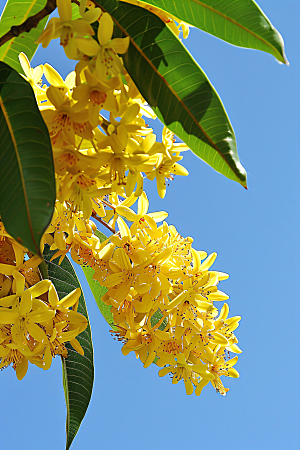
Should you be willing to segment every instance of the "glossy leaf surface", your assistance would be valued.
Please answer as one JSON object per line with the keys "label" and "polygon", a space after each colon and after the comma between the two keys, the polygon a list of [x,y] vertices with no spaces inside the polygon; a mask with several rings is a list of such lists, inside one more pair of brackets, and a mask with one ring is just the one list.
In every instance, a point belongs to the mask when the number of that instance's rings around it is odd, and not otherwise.
{"label": "glossy leaf surface", "polygon": [[[69,449],[73,440],[77,433],[88,407],[92,393],[94,376],[93,349],[91,331],[86,305],[83,293],[81,294],[77,311],[85,316],[88,321],[88,325],[85,331],[78,335],[77,339],[84,350],[84,356],[77,353],[69,343],[65,345],[68,351],[68,358],[62,358],[63,372],[63,382],[67,409],[66,432],[67,436],[66,443],[66,449]],[[55,251],[51,251],[48,245],[44,252],[44,257],[47,265],[49,277],[55,286],[60,299],[77,288],[81,287],[73,266],[66,255],[60,266],[58,263],[59,259],[50,260]]]}
{"label": "glossy leaf surface", "polygon": [[260,50],[271,54],[281,62],[287,63],[284,50],[284,45],[282,37],[256,3],[255,1],[249,0],[147,0],[146,3],[161,9],[165,12],[185,22],[217,37],[233,45]]}
{"label": "glossy leaf surface", "polygon": [[[19,72],[23,73],[18,57],[19,53],[24,52],[30,61],[32,58],[37,48],[37,44],[35,42],[43,30],[47,21],[47,17],[38,23],[37,27],[32,29],[29,33],[24,33],[17,37],[12,39],[4,45],[0,47],[0,59],[12,67]],[[29,17],[34,15],[44,8],[47,0],[7,0],[0,22],[0,36],[2,36],[11,29],[12,26],[16,26],[21,24]]]}
{"label": "glossy leaf surface", "polygon": [[131,41],[128,52],[123,57],[125,66],[143,96],[154,110],[160,120],[180,138],[185,142],[192,151],[217,171],[246,187],[246,173],[238,158],[235,136],[230,122],[220,99],[204,73],[180,41],[161,19],[147,10],[128,4],[111,0],[101,0],[101,6],[111,14],[117,27],[116,35],[128,35]]}
{"label": "glossy leaf surface", "polygon": [[6,231],[34,254],[40,254],[40,240],[52,217],[56,195],[54,169],[51,144],[48,130],[43,120],[37,105],[33,91],[29,83],[25,80],[13,69],[4,63],[0,61],[0,212]]}

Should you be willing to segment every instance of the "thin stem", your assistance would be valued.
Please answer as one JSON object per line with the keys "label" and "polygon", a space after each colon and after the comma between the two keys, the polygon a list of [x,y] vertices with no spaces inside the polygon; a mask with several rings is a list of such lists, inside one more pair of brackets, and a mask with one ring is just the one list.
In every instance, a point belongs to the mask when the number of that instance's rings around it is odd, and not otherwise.
{"label": "thin stem", "polygon": [[11,29],[0,38],[0,47],[10,40],[17,37],[21,34],[25,32],[30,32],[32,28],[36,28],[40,21],[47,16],[53,12],[56,8],[56,0],[48,0],[44,8],[36,14],[30,17],[24,22],[21,24],[16,26],[12,26]]}
{"label": "thin stem", "polygon": [[92,215],[92,217],[95,219],[109,230],[114,234],[115,234],[115,229],[114,229],[111,227],[104,221],[99,217],[97,215],[93,210]]}
{"label": "thin stem", "polygon": [[114,207],[109,203],[102,199],[101,202],[107,206],[110,207],[115,213],[115,207]]}

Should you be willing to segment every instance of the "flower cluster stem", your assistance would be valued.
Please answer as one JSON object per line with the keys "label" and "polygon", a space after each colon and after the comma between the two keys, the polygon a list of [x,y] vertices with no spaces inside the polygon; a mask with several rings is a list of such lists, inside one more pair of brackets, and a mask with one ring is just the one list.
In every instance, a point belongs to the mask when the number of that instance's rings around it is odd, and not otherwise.
{"label": "flower cluster stem", "polygon": [[104,221],[98,216],[97,215],[95,212],[92,212],[92,217],[95,219],[104,226],[110,231],[114,234],[115,234],[115,229],[114,229]]}

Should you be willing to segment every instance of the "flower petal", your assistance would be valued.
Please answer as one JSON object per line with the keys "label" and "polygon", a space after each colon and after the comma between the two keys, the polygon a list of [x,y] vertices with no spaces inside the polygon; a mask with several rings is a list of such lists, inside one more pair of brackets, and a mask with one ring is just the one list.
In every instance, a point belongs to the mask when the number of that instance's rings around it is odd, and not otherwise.
{"label": "flower petal", "polygon": [[26,357],[24,355],[22,359],[16,366],[16,375],[18,380],[22,380],[25,376],[27,372],[28,368],[28,361]]}
{"label": "flower petal", "polygon": [[72,20],[72,9],[71,0],[57,0],[57,7],[60,18],[63,22],[67,22]]}
{"label": "flower petal", "polygon": [[112,37],[114,24],[112,19],[110,15],[106,12],[101,16],[100,23],[98,30],[98,39],[101,46],[106,46],[110,41]]}
{"label": "flower petal", "polygon": [[41,342],[46,341],[47,339],[47,337],[43,329],[38,326],[37,324],[33,323],[29,323],[27,327],[27,329],[29,333],[36,341]]}
{"label": "flower petal", "polygon": [[96,55],[100,52],[100,47],[98,43],[92,38],[88,39],[82,38],[76,38],[76,42],[79,50],[85,54],[86,55],[91,57]]}
{"label": "flower petal", "polygon": [[26,55],[22,52],[18,55],[18,56],[20,63],[25,74],[28,78],[31,78],[31,67],[28,59]]}
{"label": "flower petal", "polygon": [[80,288],[77,288],[67,295],[61,300],[58,302],[58,306],[63,306],[67,308],[72,306],[78,301],[81,294],[81,292]]}
{"label": "flower petal", "polygon": [[109,45],[109,47],[113,49],[116,53],[123,54],[127,52],[130,42],[130,37],[128,36],[124,38],[117,38],[113,39]]}
{"label": "flower petal", "polygon": [[24,291],[21,297],[21,299],[19,309],[20,316],[23,316],[30,312],[32,307],[32,295],[30,291],[30,289]]}
{"label": "flower petal", "polygon": [[46,63],[44,66],[44,74],[48,82],[52,85],[58,87],[62,87],[64,84],[64,82],[61,76],[60,75],[50,64]]}

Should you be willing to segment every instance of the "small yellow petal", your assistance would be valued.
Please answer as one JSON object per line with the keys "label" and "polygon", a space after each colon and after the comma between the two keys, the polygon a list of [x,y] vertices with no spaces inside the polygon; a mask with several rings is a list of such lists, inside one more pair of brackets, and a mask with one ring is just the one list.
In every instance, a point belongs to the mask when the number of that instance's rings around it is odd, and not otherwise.
{"label": "small yellow petal", "polygon": [[26,55],[22,52],[18,55],[20,63],[25,74],[28,78],[31,78],[31,67],[28,59]]}
{"label": "small yellow petal", "polygon": [[70,339],[70,343],[75,350],[81,355],[84,356],[84,350],[76,338],[75,338],[71,340]]}
{"label": "small yellow petal", "polygon": [[58,12],[60,17],[63,22],[67,22],[72,20],[72,9],[71,0],[57,0],[57,6]]}
{"label": "small yellow petal", "polygon": [[98,30],[98,39],[101,46],[106,46],[110,41],[112,37],[114,24],[112,19],[110,15],[106,12],[101,16],[100,23]]}
{"label": "small yellow petal", "polygon": [[28,361],[26,357],[24,355],[21,361],[22,362],[17,363],[16,368],[16,375],[18,380],[22,380],[25,376],[27,372],[28,368]]}
{"label": "small yellow petal", "polygon": [[61,300],[58,303],[59,306],[63,306],[67,308],[71,307],[72,306],[79,300],[81,293],[81,289],[79,288],[77,288],[67,295]]}
{"label": "small yellow petal", "polygon": [[117,221],[119,228],[120,233],[123,241],[130,240],[131,238],[131,233],[127,225],[124,220],[120,217],[118,217]]}

